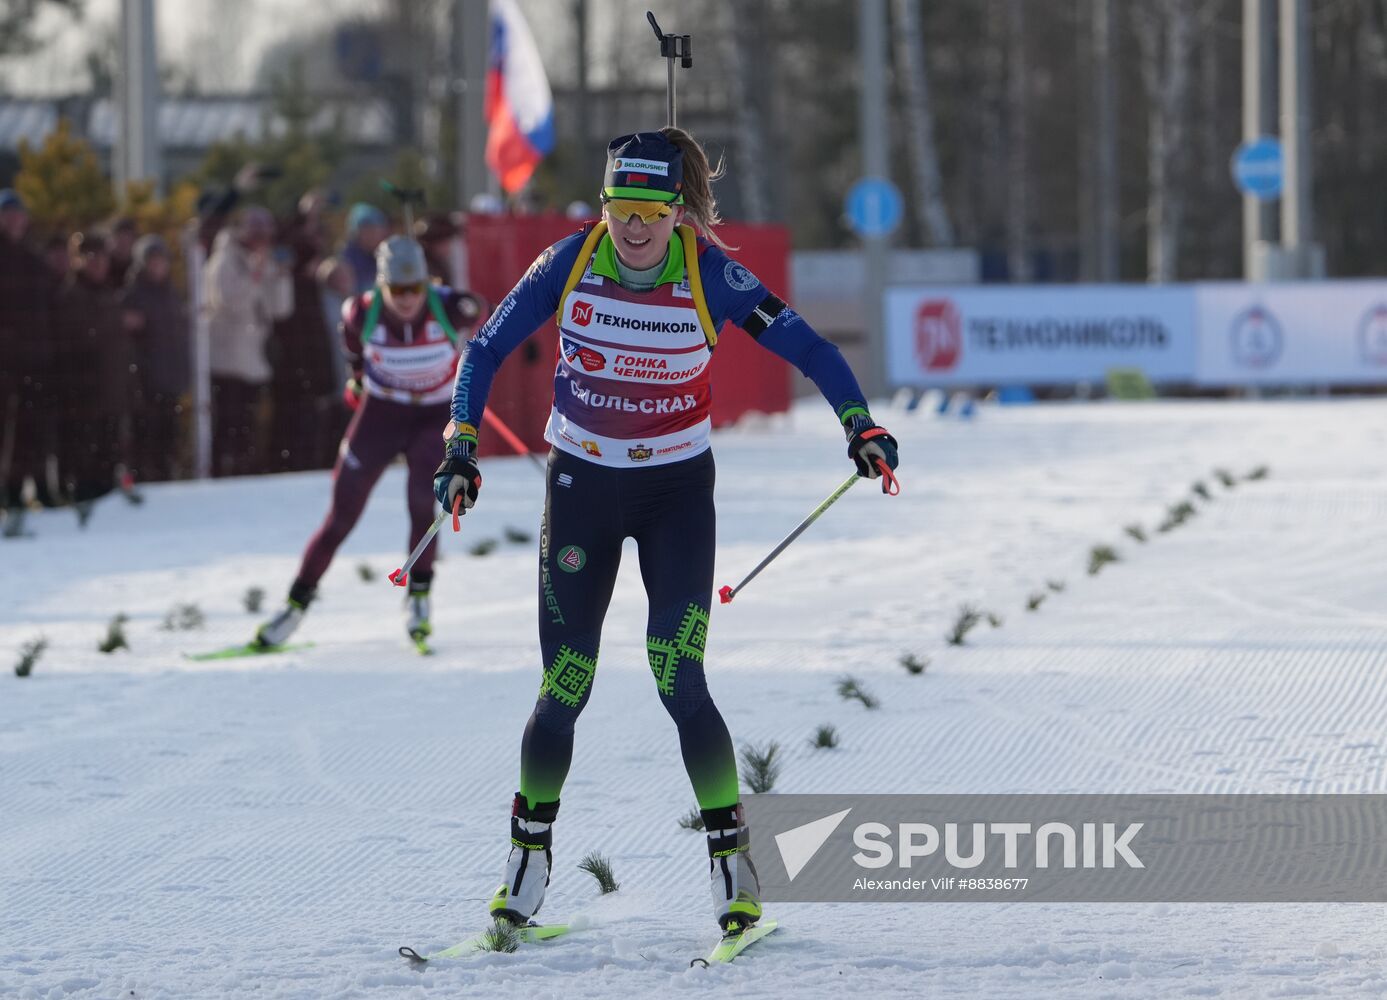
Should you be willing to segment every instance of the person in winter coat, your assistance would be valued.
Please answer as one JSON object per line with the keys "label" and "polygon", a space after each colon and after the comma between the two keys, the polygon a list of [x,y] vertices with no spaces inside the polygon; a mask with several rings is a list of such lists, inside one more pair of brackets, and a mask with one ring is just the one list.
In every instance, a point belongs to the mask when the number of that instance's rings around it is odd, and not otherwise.
{"label": "person in winter coat", "polygon": [[21,198],[11,189],[0,190],[0,509],[7,511],[6,534],[20,534],[23,514],[22,495],[26,480],[32,480],[47,502],[46,467],[56,439],[49,399],[52,389],[52,343],[51,302],[57,286],[38,257],[24,244],[31,220]]}
{"label": "person in winter coat", "polygon": [[328,246],[321,216],[327,200],[316,190],[301,197],[294,216],[282,229],[279,241],[292,256],[293,312],[276,322],[269,351],[274,373],[272,382],[271,467],[276,471],[328,468],[335,462],[337,442],[346,422],[340,396],[341,381],[336,378],[333,354],[339,349],[330,339],[329,329],[325,323],[316,276]]}
{"label": "person in winter coat", "polygon": [[109,253],[104,237],[79,231],[70,238],[71,272],[58,296],[55,365],[59,411],[59,468],[67,498],[82,506],[114,490],[127,461],[130,438],[130,419],[135,382],[135,359],[129,335],[122,324],[114,290],[109,287]]}
{"label": "person in winter coat", "polygon": [[289,269],[273,253],[274,221],[267,209],[255,206],[245,208],[234,226],[218,233],[205,273],[212,385],[214,474],[222,476],[265,472],[259,416],[264,391],[274,375],[266,351],[273,323],[289,315],[293,307],[293,287]]}
{"label": "person in winter coat", "polygon": [[137,373],[137,390],[134,402],[133,470],[136,480],[155,481],[177,478],[182,469],[184,398],[190,389],[188,315],[182,298],[171,282],[172,257],[165,241],[157,235],[146,235],[134,244],[131,264],[121,298],[122,321],[133,340]]}
{"label": "person in winter coat", "polygon": [[351,267],[354,283],[353,294],[361,294],[372,288],[376,280],[375,254],[378,247],[389,233],[389,222],[384,212],[370,203],[360,202],[353,205],[348,212],[346,228],[346,240],[340,256]]}

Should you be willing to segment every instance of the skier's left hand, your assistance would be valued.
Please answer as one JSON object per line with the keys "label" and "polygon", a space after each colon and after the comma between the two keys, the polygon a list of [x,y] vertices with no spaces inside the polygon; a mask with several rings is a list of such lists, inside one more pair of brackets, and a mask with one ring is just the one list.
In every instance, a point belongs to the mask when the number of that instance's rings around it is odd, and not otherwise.
{"label": "skier's left hand", "polygon": [[883,492],[887,492],[896,478],[889,473],[898,467],[898,443],[883,427],[874,424],[856,430],[849,439],[848,453],[856,465],[859,476],[870,479],[883,477],[882,463],[886,466],[887,482],[883,483]]}

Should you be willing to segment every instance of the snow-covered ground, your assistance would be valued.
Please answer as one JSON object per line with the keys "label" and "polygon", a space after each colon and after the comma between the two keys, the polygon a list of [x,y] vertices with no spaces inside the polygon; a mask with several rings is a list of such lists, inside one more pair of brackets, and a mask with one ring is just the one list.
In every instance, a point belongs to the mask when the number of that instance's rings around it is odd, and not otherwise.
{"label": "snow-covered ground", "polygon": [[[388,472],[299,635],[314,647],[296,654],[219,664],[191,663],[180,655],[245,640],[257,621],[240,603],[252,585],[277,604],[327,500],[325,473],[148,488],[143,506],[107,500],[84,532],[67,511],[31,518],[37,537],[0,543],[0,996],[104,998],[477,996],[591,998],[713,994],[746,997],[934,996],[1380,996],[1387,992],[1385,907],[1364,905],[792,904],[771,907],[783,927],[729,968],[688,969],[713,941],[701,836],[676,824],[694,803],[644,659],[644,600],[632,552],[623,568],[556,833],[556,876],[544,917],[586,917],[589,929],[556,942],[414,972],[394,953],[400,943],[433,950],[475,932],[505,853],[520,734],[539,684],[533,545],[504,540],[506,527],[536,533],[542,484],[527,461],[489,460],[481,504],[446,546],[435,589],[438,655],[420,659],[405,646],[399,595],[385,580],[405,543],[401,469]],[[892,500],[859,485],[730,606],[715,608],[707,661],[712,688],[737,740],[784,745],[783,792],[1387,792],[1387,466],[1387,402],[1056,405],[983,411],[973,424],[880,411],[902,443],[904,494]],[[850,471],[831,418],[821,404],[719,437],[720,582],[733,583]],[[942,639],[961,602],[973,601],[1003,617],[954,649]],[[1162,536],[1153,527],[1201,479],[1214,494],[1188,524]],[[622,890],[603,898],[575,862],[594,848],[611,856]],[[849,672],[883,702],[875,712],[837,699],[835,681]],[[42,635],[52,642],[28,680],[9,675],[21,644]],[[203,630],[162,631],[165,614],[182,602],[201,607]],[[108,620],[124,612],[131,650],[97,653]],[[1225,490],[1211,473],[1222,466],[1241,476],[1265,463],[1271,476]],[[1123,561],[1086,576],[1088,550],[1112,543]],[[838,727],[841,748],[814,751],[807,740],[821,722]],[[1067,583],[1032,614],[1024,603],[1050,579]],[[919,677],[897,665],[906,652],[932,660]],[[1134,522],[1153,534],[1144,546],[1122,533]],[[500,542],[490,555],[468,554],[485,537]]]}

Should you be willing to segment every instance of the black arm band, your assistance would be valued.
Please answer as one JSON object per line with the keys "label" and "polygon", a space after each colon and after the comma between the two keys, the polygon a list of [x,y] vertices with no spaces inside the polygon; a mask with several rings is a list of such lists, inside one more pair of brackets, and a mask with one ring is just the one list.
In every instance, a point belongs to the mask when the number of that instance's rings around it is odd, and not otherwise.
{"label": "black arm band", "polygon": [[775,320],[781,312],[787,308],[787,304],[776,295],[768,293],[743,324],[742,328],[754,339],[758,338]]}

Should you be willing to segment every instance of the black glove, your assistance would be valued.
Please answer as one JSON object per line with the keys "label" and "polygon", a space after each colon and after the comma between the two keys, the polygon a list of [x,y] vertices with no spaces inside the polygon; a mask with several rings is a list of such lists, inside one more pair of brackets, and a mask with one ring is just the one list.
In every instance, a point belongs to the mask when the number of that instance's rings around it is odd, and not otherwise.
{"label": "black glove", "polygon": [[883,476],[878,462],[883,460],[890,471],[898,466],[898,446],[896,440],[883,428],[871,422],[870,417],[857,416],[844,428],[849,438],[848,455],[855,463],[859,475],[872,480]]}
{"label": "black glove", "polygon": [[448,446],[446,456],[436,472],[434,479],[434,494],[446,510],[453,511],[455,501],[460,495],[462,502],[458,513],[464,513],[474,506],[481,484],[481,477],[471,444],[454,442]]}

